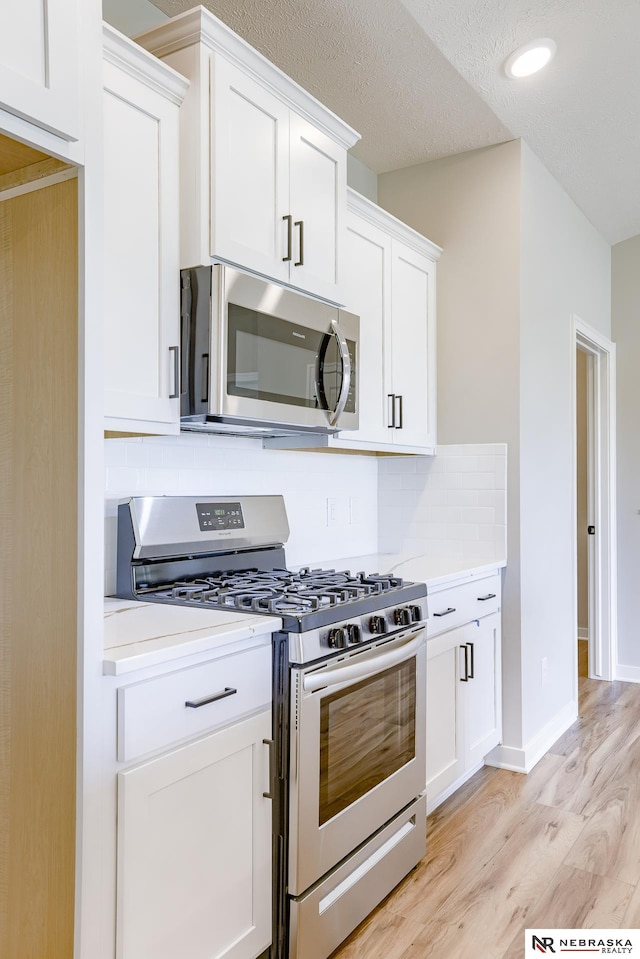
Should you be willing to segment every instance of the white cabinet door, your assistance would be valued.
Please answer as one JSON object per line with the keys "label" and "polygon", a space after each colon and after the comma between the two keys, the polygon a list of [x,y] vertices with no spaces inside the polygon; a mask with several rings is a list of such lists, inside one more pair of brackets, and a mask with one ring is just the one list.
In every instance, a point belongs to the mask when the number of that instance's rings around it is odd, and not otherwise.
{"label": "white cabinet door", "polygon": [[178,104],[110,62],[104,62],[104,110],[105,274],[105,429],[176,434],[179,430],[179,383]]}
{"label": "white cabinet door", "polygon": [[435,447],[435,410],[434,329],[435,317],[429,306],[432,299],[430,286],[434,272],[432,263],[415,251],[397,241],[392,240],[391,305],[392,325],[387,331],[387,348],[392,354],[392,392],[395,396],[395,428],[390,431],[394,443],[422,447]]}
{"label": "white cabinet door", "polygon": [[345,228],[346,206],[346,150],[310,123],[292,112],[290,116],[290,192],[288,213],[293,217],[293,237],[290,266],[290,283],[307,292],[334,302],[340,302],[339,286],[342,248],[341,243]]}
{"label": "white cabinet door", "polygon": [[500,613],[495,613],[465,626],[463,642],[468,646],[469,680],[465,685],[465,746],[467,768],[479,765],[490,750],[501,741],[501,707],[500,632]]}
{"label": "white cabinet door", "polygon": [[12,3],[6,2],[2,5],[0,37],[0,108],[22,117],[67,140],[77,140],[79,135],[78,62],[78,9],[76,0],[21,0]]}
{"label": "white cabinet door", "polygon": [[462,776],[465,767],[464,742],[459,663],[461,645],[464,641],[464,626],[429,641],[427,647],[427,798],[430,809],[434,800]]}
{"label": "white cabinet door", "polygon": [[390,378],[390,366],[389,357],[384,348],[385,326],[390,316],[391,294],[389,281],[391,256],[391,238],[373,225],[350,213],[347,219],[347,231],[344,286],[348,308],[360,317],[359,367],[358,374],[359,404],[359,429],[355,431],[341,431],[338,441],[347,445],[352,440],[385,444],[390,442],[390,430],[387,425],[387,401],[386,384]]}
{"label": "white cabinet door", "polygon": [[199,959],[254,959],[271,943],[271,802],[262,795],[269,787],[268,753],[263,741],[271,736],[271,713],[267,711],[118,775],[118,959],[177,959],[189,956]]}
{"label": "white cabinet door", "polygon": [[289,109],[282,101],[223,57],[215,56],[212,60],[213,81],[211,131],[212,183],[211,240],[210,255],[285,282],[289,281],[289,261],[287,257],[288,223],[283,219],[289,212]]}

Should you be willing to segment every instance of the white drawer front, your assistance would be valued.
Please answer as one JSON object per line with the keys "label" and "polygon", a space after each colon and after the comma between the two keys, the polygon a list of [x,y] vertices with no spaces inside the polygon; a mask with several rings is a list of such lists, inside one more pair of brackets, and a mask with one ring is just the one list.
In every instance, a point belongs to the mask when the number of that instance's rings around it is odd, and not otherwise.
{"label": "white drawer front", "polygon": [[499,572],[491,576],[446,588],[428,595],[427,600],[428,613],[427,628],[427,639],[450,629],[497,611],[501,604],[501,578]]}
{"label": "white drawer front", "polygon": [[118,761],[126,762],[193,736],[234,722],[242,716],[271,704],[272,695],[271,672],[272,652],[269,644],[118,689]]}

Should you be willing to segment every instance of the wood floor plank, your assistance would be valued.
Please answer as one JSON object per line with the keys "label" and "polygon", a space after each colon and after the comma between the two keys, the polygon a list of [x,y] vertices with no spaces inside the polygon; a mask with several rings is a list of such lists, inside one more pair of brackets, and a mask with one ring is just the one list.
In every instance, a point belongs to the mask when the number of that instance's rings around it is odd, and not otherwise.
{"label": "wood floor plank", "polygon": [[625,756],[624,746],[628,747],[629,731],[625,723],[621,721],[620,710],[614,705],[598,715],[594,721],[583,725],[581,741],[565,759],[560,768],[548,781],[538,799],[542,803],[580,813],[587,814],[596,808],[601,791],[615,778]]}
{"label": "wood floor plank", "polygon": [[425,928],[403,955],[401,959],[439,959],[444,956],[461,956],[481,955],[487,959],[500,959],[517,935],[528,923],[528,917],[547,885],[549,876],[559,867],[585,824],[582,816],[534,804],[501,849],[491,860],[469,874],[449,896],[437,914],[428,915],[416,910],[415,917],[423,922]]}
{"label": "wood floor plank", "polygon": [[422,931],[422,926],[416,922],[393,913],[384,908],[384,903],[358,929],[333,955],[342,959],[399,959],[415,939]]}
{"label": "wood floor plank", "polygon": [[[634,890],[633,886],[567,866],[561,866],[556,872],[539,901],[527,917],[527,927],[532,928],[620,928],[624,923],[624,916],[630,904]],[[523,930],[520,929],[502,959],[521,959],[523,952]]]}
{"label": "wood floor plank", "polygon": [[640,883],[635,888],[628,904],[621,922],[621,928],[640,929]]}
{"label": "wood floor plank", "polygon": [[560,757],[546,756],[528,777],[501,769],[478,790],[471,804],[458,809],[451,815],[446,829],[431,831],[431,817],[427,825],[427,855],[420,865],[397,888],[388,908],[408,918],[418,918],[425,922],[442,908],[450,895],[459,887],[462,877],[485,866],[506,845],[522,819],[522,804],[533,804],[547,777],[561,761]]}
{"label": "wood floor plank", "polygon": [[585,828],[566,859],[566,864],[610,878],[636,885],[640,880],[640,788],[619,778],[604,790],[595,812],[591,815]]}

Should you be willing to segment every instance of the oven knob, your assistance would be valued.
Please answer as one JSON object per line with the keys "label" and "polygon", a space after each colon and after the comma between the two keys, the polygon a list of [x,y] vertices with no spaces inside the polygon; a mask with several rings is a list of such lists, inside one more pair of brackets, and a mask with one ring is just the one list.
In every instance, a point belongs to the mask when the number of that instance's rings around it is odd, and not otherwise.
{"label": "oven knob", "polygon": [[411,614],[411,618],[413,622],[417,622],[422,619],[422,615],[420,606],[416,605],[409,606],[409,609]]}
{"label": "oven knob", "polygon": [[411,613],[409,608],[399,608],[394,611],[394,621],[396,625],[410,625],[412,620],[411,617]]}
{"label": "oven knob", "polygon": [[343,649],[348,646],[349,638],[347,630],[344,626],[330,630],[328,638],[328,644],[331,649]]}
{"label": "oven knob", "polygon": [[361,634],[360,627],[356,624],[349,624],[345,627],[348,636],[348,640],[350,644],[358,644],[361,640]]}
{"label": "oven knob", "polygon": [[384,616],[378,615],[379,616],[374,616],[370,619],[369,626],[371,633],[376,634],[382,634],[386,632],[386,621]]}

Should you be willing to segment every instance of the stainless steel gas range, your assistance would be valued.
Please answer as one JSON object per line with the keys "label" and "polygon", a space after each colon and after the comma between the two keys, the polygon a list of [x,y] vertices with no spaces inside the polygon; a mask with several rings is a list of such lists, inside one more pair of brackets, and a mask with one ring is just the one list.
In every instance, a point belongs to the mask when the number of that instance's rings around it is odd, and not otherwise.
{"label": "stainless steel gas range", "polygon": [[119,506],[117,592],[122,598],[278,615],[284,628],[273,636],[274,728],[274,934],[271,959],[325,959],[425,854],[426,808],[425,788],[426,586],[390,576],[304,568],[294,573],[286,569],[283,545],[290,534],[282,496],[241,496],[233,497],[136,497]]}

